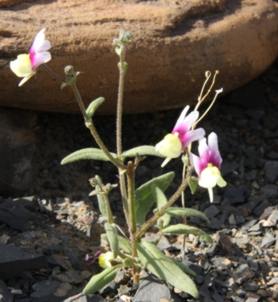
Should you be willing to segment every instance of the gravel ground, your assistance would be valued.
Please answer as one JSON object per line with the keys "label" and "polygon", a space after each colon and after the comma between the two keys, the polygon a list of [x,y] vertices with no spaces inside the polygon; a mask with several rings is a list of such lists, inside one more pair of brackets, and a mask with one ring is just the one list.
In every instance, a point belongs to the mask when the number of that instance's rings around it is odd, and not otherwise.
{"label": "gravel ground", "polygon": [[[236,302],[278,301],[278,201],[278,61],[265,74],[248,85],[220,99],[206,120],[203,124],[208,133],[213,130],[219,135],[220,149],[224,160],[223,174],[229,185],[224,189],[216,191],[214,204],[209,204],[207,192],[201,190],[192,198],[188,195],[188,205],[206,212],[212,223],[205,228],[215,239],[212,245],[208,246],[193,237],[189,237],[186,246],[188,250],[184,260],[197,273],[196,282],[200,289],[200,301],[211,302],[229,301]],[[1,218],[1,207],[10,211],[0,223],[0,253],[14,256],[14,258],[0,261],[0,272],[4,282],[0,283],[0,294],[5,291],[14,297],[6,301],[61,301],[79,291],[96,267],[84,261],[86,254],[93,255],[99,247],[98,235],[100,231],[96,222],[98,213],[95,199],[87,197],[90,190],[88,179],[96,174],[101,175],[105,182],[115,183],[114,168],[107,163],[91,162],[83,162],[61,167],[59,162],[67,154],[80,148],[92,146],[93,143],[79,115],[69,115],[40,113],[39,117],[40,137],[41,141],[35,155],[35,165],[38,175],[29,191],[24,195],[33,197],[12,198],[0,200],[0,220]],[[143,144],[153,144],[160,140],[166,132],[170,130],[181,110],[174,110],[168,112],[126,116],[124,120],[125,148]],[[112,151],[115,145],[114,118],[98,116],[95,124]],[[137,179],[139,184],[162,172],[160,167],[161,159],[153,158],[144,161],[138,170]],[[175,241],[165,237],[159,244],[162,249],[173,255],[178,255],[181,247],[179,236]],[[115,300],[122,293],[129,293],[129,289],[114,283],[102,295],[107,298],[112,292]],[[121,212],[118,200],[119,196],[116,191],[111,194],[112,205],[119,217]],[[167,294],[176,301],[195,301],[184,295],[172,291]],[[174,170],[177,175],[181,175],[181,168],[178,161],[172,161],[165,170],[169,171]],[[139,296],[134,301],[144,301],[144,289]],[[174,190],[178,183],[178,176],[169,190]],[[147,292],[154,290],[155,282],[151,282]],[[22,248],[27,248],[27,255],[22,256]],[[96,296],[93,301],[101,301],[100,296]]]}

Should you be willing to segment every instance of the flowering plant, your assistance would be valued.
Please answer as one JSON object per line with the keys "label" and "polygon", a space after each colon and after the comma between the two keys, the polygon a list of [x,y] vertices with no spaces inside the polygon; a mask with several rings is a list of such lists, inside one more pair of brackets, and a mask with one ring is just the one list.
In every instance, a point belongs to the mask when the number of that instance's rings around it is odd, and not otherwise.
{"label": "flowering plant", "polygon": [[[132,38],[129,32],[121,31],[119,37],[114,42],[115,51],[119,58],[119,80],[116,122],[116,152],[111,152],[105,145],[94,124],[94,115],[97,110],[105,101],[103,97],[97,98],[86,107],[77,86],[77,80],[79,73],[71,66],[65,66],[65,79],[61,87],[71,87],[86,125],[99,148],[87,148],[76,151],[66,157],[61,161],[62,165],[81,160],[95,160],[111,162],[118,170],[119,186],[126,224],[126,228],[121,228],[113,215],[109,200],[109,194],[118,185],[104,184],[101,178],[97,175],[89,180],[93,190],[90,195],[96,195],[104,231],[103,238],[107,243],[107,251],[99,255],[99,266],[103,269],[100,273],[93,276],[83,290],[83,294],[92,294],[104,287],[114,278],[119,270],[124,270],[126,274],[130,275],[135,285],[139,281],[142,271],[146,270],[174,287],[195,297],[198,297],[198,290],[192,278],[194,274],[188,267],[168,257],[158,249],[154,242],[148,241],[145,237],[146,232],[153,230],[161,234],[172,235],[184,234],[184,240],[189,233],[211,242],[211,237],[201,229],[187,224],[184,217],[193,216],[209,221],[205,214],[197,210],[185,207],[184,192],[189,187],[193,195],[198,185],[208,190],[211,202],[213,199],[213,188],[217,185],[223,188],[226,184],[220,173],[222,160],[218,147],[217,135],[213,132],[205,138],[205,129],[198,127],[201,121],[211,109],[222,89],[215,90],[214,97],[200,116],[200,108],[212,91],[218,72],[213,73],[205,72],[205,80],[196,105],[191,112],[187,105],[181,113],[172,131],[154,146],[150,145],[140,146],[124,151],[122,145],[122,127],[124,83],[128,68],[126,57],[127,47]],[[28,54],[18,55],[17,59],[10,63],[11,70],[19,77],[23,78],[19,84],[21,86],[34,75],[38,67],[51,59],[49,41],[45,39],[45,28],[37,34]],[[176,191],[168,198],[165,193],[174,178],[174,172],[165,173],[152,179],[138,187],[135,182],[136,169],[146,156],[154,156],[162,158],[162,168],[171,160],[181,158],[183,169],[181,182]],[[191,152],[193,145],[198,140],[198,156]],[[171,224],[173,215],[178,219],[183,218],[183,223]],[[182,207],[173,206],[181,197]],[[194,169],[197,177],[192,176]]]}

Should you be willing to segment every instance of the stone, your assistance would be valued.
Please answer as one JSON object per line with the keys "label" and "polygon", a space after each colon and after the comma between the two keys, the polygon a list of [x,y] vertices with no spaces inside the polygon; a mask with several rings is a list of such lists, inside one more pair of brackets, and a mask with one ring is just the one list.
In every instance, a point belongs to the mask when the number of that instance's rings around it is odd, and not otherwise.
{"label": "stone", "polygon": [[32,301],[46,302],[49,301],[57,302],[60,301],[60,298],[54,295],[57,289],[59,288],[60,284],[59,282],[52,280],[42,280],[44,281],[35,282],[37,283],[33,284],[32,288],[34,291],[31,295]]}
{"label": "stone", "polygon": [[17,201],[9,199],[3,201],[1,202],[0,200],[0,222],[7,225],[16,230],[21,231],[28,230],[31,226],[31,224],[37,221],[38,221],[36,214],[30,211],[26,206],[26,204],[24,204],[22,199]]}
{"label": "stone", "polygon": [[272,183],[276,181],[278,178],[278,161],[266,161],[264,168],[265,176],[267,181]]}
{"label": "stone", "polygon": [[0,302],[12,302],[14,301],[13,296],[8,288],[4,282],[0,280]]}
{"label": "stone", "polygon": [[266,196],[264,197],[271,198],[276,198],[278,195],[278,189],[277,185],[272,184],[268,184],[262,187],[262,193]]}
{"label": "stone", "polygon": [[162,298],[169,301],[181,301],[176,299],[174,300],[173,297],[172,293],[170,291],[169,287],[164,284],[152,279],[153,278],[149,278],[147,279],[141,280],[139,284],[139,287],[133,299],[134,302],[141,302],[143,301],[160,302]]}
{"label": "stone", "polygon": [[228,204],[240,204],[245,202],[247,197],[247,192],[245,187],[244,186],[236,187],[232,187],[232,186],[225,189],[224,194],[224,201]]}
{"label": "stone", "polygon": [[[261,220],[260,221],[263,226],[266,227],[273,227],[277,225],[278,221],[278,207],[270,207],[265,210],[261,217],[260,216]],[[266,213],[265,212],[269,209],[270,211]],[[264,215],[263,215],[264,213],[266,214]]]}
{"label": "stone", "polygon": [[34,174],[35,174],[33,162],[32,162],[36,148],[36,144],[37,138],[35,132],[35,128],[37,124],[37,115],[34,113],[22,110],[8,109],[0,109],[0,139],[1,143],[0,148],[0,168],[1,172],[0,179],[0,192],[1,196],[18,196],[26,191],[30,191]]}
{"label": "stone", "polygon": [[117,58],[112,48],[112,39],[118,35],[119,29],[124,28],[132,32],[134,39],[128,52],[129,67],[125,92],[126,100],[125,111],[130,112],[139,112],[166,109],[173,107],[184,106],[185,102],[196,100],[204,78],[204,71],[220,69],[221,78],[220,85],[228,92],[246,83],[260,74],[274,61],[278,53],[278,5],[276,1],[262,0],[239,0],[232,4],[228,0],[208,1],[202,0],[190,1],[186,0],[174,1],[170,0],[122,1],[101,0],[89,1],[42,1],[38,4],[25,1],[6,0],[0,2],[0,20],[1,36],[0,77],[5,84],[0,89],[0,105],[51,111],[77,111],[78,107],[73,99],[70,89],[60,90],[61,80],[57,83],[53,74],[42,67],[34,78],[19,89],[17,85],[19,81],[9,70],[8,64],[16,55],[27,51],[36,32],[43,27],[47,27],[47,36],[51,42],[53,58],[48,66],[62,76],[64,65],[74,64],[77,70],[83,71],[78,82],[85,100],[88,102],[98,96],[103,96],[108,100],[101,110],[106,113],[114,112],[117,86]]}
{"label": "stone", "polygon": [[11,244],[6,245],[0,245],[0,272],[1,278],[8,278],[16,276],[24,272],[28,271],[42,268],[47,267],[47,262],[45,257],[41,255],[35,254],[24,250]]}
{"label": "stone", "polygon": [[65,300],[62,301],[65,302],[105,302],[105,299],[99,295],[91,295],[90,297],[86,296],[83,294],[79,294],[68,298]]}
{"label": "stone", "polygon": [[274,236],[269,232],[267,232],[264,236],[262,240],[261,247],[262,248],[267,248],[271,246],[276,240]]}

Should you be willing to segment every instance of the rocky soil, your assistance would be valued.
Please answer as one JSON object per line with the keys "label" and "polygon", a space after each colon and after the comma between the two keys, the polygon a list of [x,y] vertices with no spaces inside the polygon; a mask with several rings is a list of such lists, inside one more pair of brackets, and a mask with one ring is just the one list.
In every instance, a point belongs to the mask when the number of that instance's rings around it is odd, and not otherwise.
{"label": "rocky soil", "polygon": [[[188,195],[188,205],[206,212],[211,221],[208,226],[202,225],[214,238],[213,245],[206,245],[193,236],[189,237],[186,244],[187,251],[183,260],[196,272],[195,280],[200,290],[200,301],[211,302],[251,302],[278,301],[278,202],[278,61],[263,76],[244,87],[228,95],[220,100],[204,123],[207,132],[214,130],[219,134],[220,148],[224,159],[223,174],[229,184],[227,188],[216,191],[216,202],[210,205],[206,191],[200,191],[192,198]],[[98,268],[92,259],[99,248],[99,238],[100,228],[97,223],[98,212],[95,199],[87,197],[90,189],[87,179],[96,174],[102,175],[105,181],[114,183],[118,180],[113,176],[114,168],[105,163],[91,162],[83,162],[66,166],[60,166],[59,162],[66,155],[76,149],[93,145],[89,135],[82,125],[81,117],[77,115],[47,114],[42,112],[38,117],[37,132],[41,140],[35,152],[33,166],[35,178],[32,186],[19,196],[1,197],[0,205],[0,301],[64,301],[77,294],[89,278]],[[118,276],[116,281],[98,295],[90,298],[78,297],[70,301],[119,301],[121,296],[124,302],[130,296],[135,296],[133,301],[171,301],[194,301],[193,299],[151,279],[143,280],[137,292],[122,276]],[[124,129],[125,137],[124,142],[125,148],[141,144],[154,144],[171,128],[180,110],[168,112],[125,116]],[[160,159],[146,159],[138,170],[137,180],[139,185],[153,176],[161,174]],[[97,126],[112,150],[114,144],[114,118],[99,116],[96,121]],[[159,242],[159,247],[174,257],[179,257],[181,249],[181,238],[163,238]],[[111,195],[112,206],[117,214],[121,213],[116,190]],[[175,170],[177,174],[181,173],[181,168],[177,161],[173,161],[165,170]],[[178,178],[169,190],[174,190],[177,184]],[[191,222],[198,225],[200,221],[192,220]],[[150,300],[150,292],[156,293]],[[148,236],[154,239],[155,233]]]}

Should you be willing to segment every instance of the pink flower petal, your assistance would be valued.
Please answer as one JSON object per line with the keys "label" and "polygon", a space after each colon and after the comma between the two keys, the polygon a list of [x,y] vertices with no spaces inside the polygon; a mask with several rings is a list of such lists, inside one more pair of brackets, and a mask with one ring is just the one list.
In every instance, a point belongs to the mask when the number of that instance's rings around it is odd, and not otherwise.
{"label": "pink flower petal", "polygon": [[190,160],[193,165],[194,168],[196,173],[197,173],[198,177],[200,175],[201,171],[201,165],[200,158],[194,154],[192,152],[190,155]]}
{"label": "pink flower petal", "polygon": [[181,123],[182,123],[190,107],[189,106],[188,104],[183,110],[180,115],[174,127],[175,128]]}
{"label": "pink flower petal", "polygon": [[34,69],[38,68],[40,65],[48,62],[51,60],[51,56],[50,52],[42,52],[40,53],[36,53],[32,56],[31,57],[32,64],[33,68]]}

